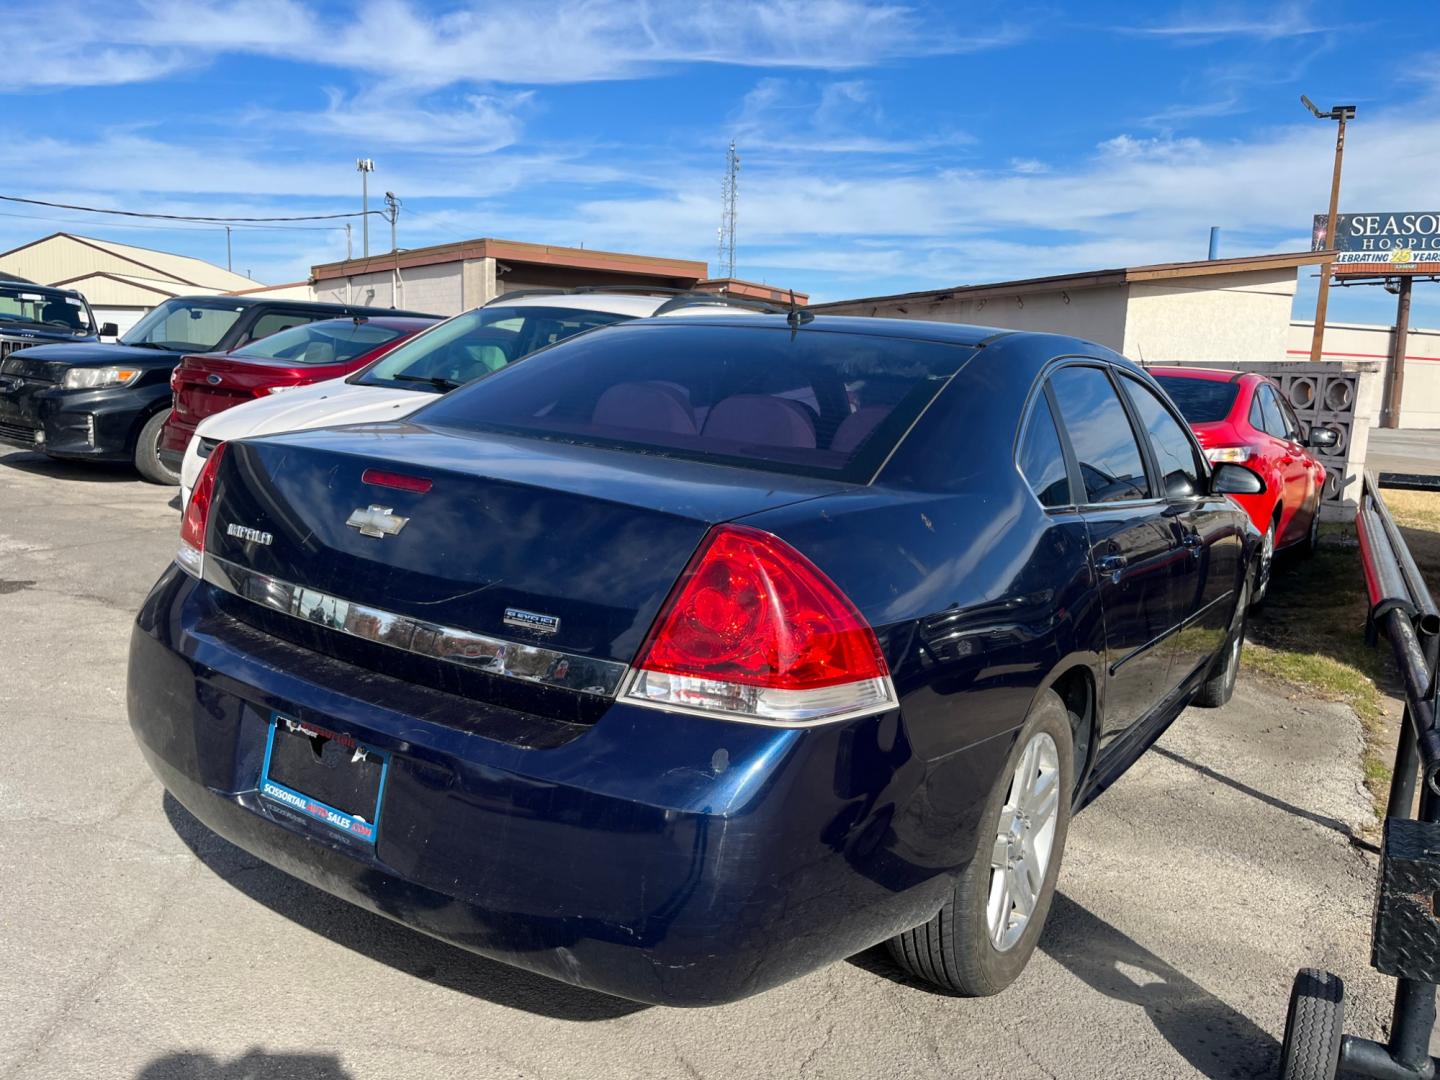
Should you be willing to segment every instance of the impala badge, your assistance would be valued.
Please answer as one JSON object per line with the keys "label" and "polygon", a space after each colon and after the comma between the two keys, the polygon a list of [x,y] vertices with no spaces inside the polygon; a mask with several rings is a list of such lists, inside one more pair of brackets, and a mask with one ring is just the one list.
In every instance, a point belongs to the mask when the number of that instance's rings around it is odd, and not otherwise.
{"label": "impala badge", "polygon": [[523,628],[540,633],[552,634],[558,632],[560,624],[559,618],[555,616],[527,611],[522,609],[512,608],[505,608],[503,619],[504,624]]}
{"label": "impala badge", "polygon": [[364,537],[382,538],[386,535],[397,535],[411,519],[392,514],[391,509],[372,504],[366,509],[356,508],[346,521],[346,525],[357,529]]}
{"label": "impala badge", "polygon": [[248,542],[266,546],[271,545],[273,541],[273,535],[269,532],[263,531],[229,522],[226,528],[226,535],[240,539]]}

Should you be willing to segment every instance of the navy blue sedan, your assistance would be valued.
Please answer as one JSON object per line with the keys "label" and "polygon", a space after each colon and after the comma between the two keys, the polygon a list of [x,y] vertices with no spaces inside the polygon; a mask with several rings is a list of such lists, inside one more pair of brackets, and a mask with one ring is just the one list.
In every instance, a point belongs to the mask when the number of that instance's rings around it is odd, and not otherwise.
{"label": "navy blue sedan", "polygon": [[1223,705],[1235,685],[1257,535],[1228,497],[1263,483],[1239,466],[1211,467],[1172,404],[1144,372],[1097,344],[1049,334],[800,314],[637,321],[572,338],[452,394],[399,423],[308,431],[223,444],[210,455],[184,516],[179,553],[145,602],[131,640],[128,716],[148,762],[175,798],[217,833],[300,879],[456,945],[557,979],[644,1002],[700,1006],[739,999],[885,941],[903,967],[958,994],[994,994],[1020,974],[1050,908],[1071,814],[1115,780],[1188,704]]}

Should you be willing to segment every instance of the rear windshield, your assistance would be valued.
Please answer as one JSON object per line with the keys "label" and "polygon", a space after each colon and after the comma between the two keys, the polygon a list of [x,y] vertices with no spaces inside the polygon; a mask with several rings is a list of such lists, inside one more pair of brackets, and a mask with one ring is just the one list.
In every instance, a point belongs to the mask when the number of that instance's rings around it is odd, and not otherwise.
{"label": "rear windshield", "polygon": [[867,481],[943,385],[975,351],[971,347],[811,329],[792,334],[787,328],[688,325],[678,322],[614,328],[556,346],[423,410],[415,419],[430,426],[508,434],[860,482]]}
{"label": "rear windshield", "polygon": [[241,351],[244,356],[284,360],[305,364],[329,364],[349,361],[403,335],[405,331],[393,328],[378,326],[355,320],[313,322],[280,331],[244,347]]}
{"label": "rear windshield", "polygon": [[628,318],[622,314],[560,307],[491,305],[454,317],[418,339],[398,347],[351,379],[353,384],[392,387],[443,393],[488,374],[531,352],[578,333]]}
{"label": "rear windshield", "polygon": [[1156,376],[1156,380],[1171,398],[1189,424],[1220,422],[1228,416],[1238,394],[1238,384],[1232,381],[1178,376]]}

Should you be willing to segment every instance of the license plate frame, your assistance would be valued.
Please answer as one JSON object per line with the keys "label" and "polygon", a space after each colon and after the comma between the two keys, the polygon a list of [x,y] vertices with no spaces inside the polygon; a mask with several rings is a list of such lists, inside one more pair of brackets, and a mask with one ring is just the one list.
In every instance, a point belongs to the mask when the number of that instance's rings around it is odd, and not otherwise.
{"label": "license plate frame", "polygon": [[[298,720],[279,712],[270,715],[264,758],[257,787],[262,798],[355,841],[371,846],[375,845],[390,763],[390,754],[336,730]],[[337,789],[323,797],[305,792],[306,776],[311,778],[310,786],[329,786]],[[337,782],[325,774],[336,770],[347,771],[346,779]],[[297,749],[298,742],[282,742],[277,755],[277,740],[297,740],[318,749]],[[355,792],[342,791],[346,781],[355,783]],[[312,753],[315,759],[307,765],[303,754]],[[370,779],[375,780],[373,797],[369,793]],[[361,773],[347,772],[359,765]],[[273,775],[276,770],[284,770],[284,776]],[[378,762],[378,775],[373,771]]]}

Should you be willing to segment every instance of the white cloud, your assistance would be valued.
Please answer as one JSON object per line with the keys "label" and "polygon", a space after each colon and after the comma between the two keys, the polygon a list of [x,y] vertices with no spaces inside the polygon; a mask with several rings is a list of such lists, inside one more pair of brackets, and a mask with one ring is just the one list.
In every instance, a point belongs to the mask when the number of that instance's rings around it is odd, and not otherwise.
{"label": "white cloud", "polygon": [[528,0],[524,3],[473,3],[439,13],[411,0],[364,0],[328,15],[304,0],[148,0],[139,12],[119,0],[59,3],[24,0],[7,12],[9,23],[46,25],[47,33],[9,60],[1,81],[12,88],[87,85],[96,81],[140,81],[224,54],[261,55],[364,72],[403,86],[433,88],[459,83],[529,85],[562,84],[642,76],[669,65],[700,62],[743,66],[825,70],[855,69],[901,57],[970,52],[1014,42],[1021,32],[1002,22],[982,32],[948,33],[914,7],[862,0],[703,0],[682,4],[644,0]]}
{"label": "white cloud", "polygon": [[1124,33],[1168,38],[1183,44],[1203,44],[1226,38],[1246,38],[1267,42],[1326,33],[1336,28],[1318,24],[1310,18],[1308,2],[1289,2],[1277,4],[1267,9],[1258,3],[1191,6],[1179,17],[1168,22],[1118,28]]}

